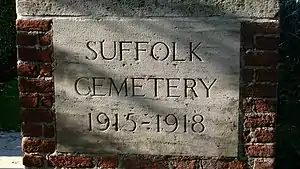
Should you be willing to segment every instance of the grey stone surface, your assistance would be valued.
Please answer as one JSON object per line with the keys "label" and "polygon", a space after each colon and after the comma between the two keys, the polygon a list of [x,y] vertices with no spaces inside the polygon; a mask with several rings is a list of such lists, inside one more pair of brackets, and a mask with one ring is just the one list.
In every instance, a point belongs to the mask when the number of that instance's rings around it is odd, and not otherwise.
{"label": "grey stone surface", "polygon": [[[99,20],[55,19],[53,25],[55,58],[54,69],[55,91],[55,105],[57,116],[57,135],[59,152],[71,152],[121,154],[152,154],[175,155],[216,156],[236,156],[238,144],[239,63],[239,21],[220,17],[202,18],[170,18],[150,19],[108,18]],[[109,60],[103,60],[101,52]],[[156,86],[154,78],[159,78]],[[116,46],[115,58],[113,52]]]}
{"label": "grey stone surface", "polygon": [[241,17],[251,17],[266,18],[274,17],[275,14],[279,9],[277,0],[179,0],[175,1],[173,0],[145,0],[147,1],[139,0],[98,0],[17,0],[17,4],[18,6],[17,11],[19,15],[30,15],[65,16],[86,16],[99,18],[105,16],[204,16],[221,15]]}

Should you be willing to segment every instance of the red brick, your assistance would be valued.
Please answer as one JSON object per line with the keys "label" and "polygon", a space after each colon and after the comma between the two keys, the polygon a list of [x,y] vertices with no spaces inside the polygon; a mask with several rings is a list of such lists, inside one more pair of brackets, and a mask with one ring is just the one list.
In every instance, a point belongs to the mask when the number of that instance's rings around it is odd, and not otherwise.
{"label": "red brick", "polygon": [[19,90],[22,92],[36,92],[45,93],[52,92],[54,87],[53,81],[49,80],[37,79],[19,79]]}
{"label": "red brick", "polygon": [[274,159],[263,159],[265,160],[258,159],[260,160],[256,159],[255,158],[254,165],[254,169],[274,169]]}
{"label": "red brick", "polygon": [[31,77],[37,77],[38,71],[37,73],[37,68],[38,68],[36,64],[30,63],[19,63],[17,64],[18,76]]}
{"label": "red brick", "polygon": [[22,151],[28,153],[52,153],[56,150],[55,149],[56,144],[54,140],[33,140],[26,138],[24,139],[23,137],[22,146]]}
{"label": "red brick", "polygon": [[179,158],[175,160],[174,159],[173,168],[176,169],[196,169],[197,167],[197,160],[195,159],[189,159]]}
{"label": "red brick", "polygon": [[226,161],[218,160],[212,159],[214,160],[202,160],[202,168],[205,169],[246,169],[246,164],[244,162],[238,161]]}
{"label": "red brick", "polygon": [[269,84],[254,84],[243,88],[243,97],[261,98],[276,98],[277,96],[277,85]]}
{"label": "red brick", "polygon": [[253,115],[251,116],[246,116],[245,119],[244,126],[247,128],[265,127],[274,127],[275,125],[275,115]]}
{"label": "red brick", "polygon": [[144,157],[141,156],[137,157],[130,157],[125,159],[124,163],[125,169],[168,169],[168,167],[166,163],[166,160],[163,159],[158,157]]}
{"label": "red brick", "polygon": [[273,130],[257,129],[255,131],[251,131],[245,132],[245,142],[250,143],[274,143],[275,141],[275,131]]}
{"label": "red brick", "polygon": [[262,23],[256,22],[251,22],[247,21],[241,23],[241,45],[243,49],[253,49],[254,47],[254,42],[253,44],[254,37],[255,35],[260,34],[278,34],[278,36],[280,32],[279,25],[277,22],[260,22]]}
{"label": "red brick", "polygon": [[118,157],[108,156],[110,157],[101,157],[98,164],[98,167],[103,168],[117,168],[119,163],[118,161]]}
{"label": "red brick", "polygon": [[247,84],[248,83],[253,81],[254,77],[254,71],[251,69],[243,69],[242,72],[242,79],[243,83]]}
{"label": "red brick", "polygon": [[31,109],[21,108],[21,114],[20,112],[21,120],[21,121],[28,122],[53,122],[54,118],[54,114],[51,110],[47,109],[38,108]]}
{"label": "red brick", "polygon": [[79,167],[83,168],[84,167],[88,168],[89,167],[93,167],[92,158],[88,157],[76,156],[50,156],[48,162],[49,166],[54,167],[74,168],[79,168]]}
{"label": "red brick", "polygon": [[53,138],[55,134],[55,129],[53,125],[44,125],[44,137],[47,138]]}
{"label": "red brick", "polygon": [[255,112],[260,113],[262,113],[275,112],[276,110],[277,105],[276,107],[277,102],[276,101],[268,100],[258,100],[256,101],[255,102]]}
{"label": "red brick", "polygon": [[49,94],[42,94],[41,97],[41,106],[48,107],[48,108],[52,107],[53,103],[54,98],[53,100],[53,94],[51,93]]}
{"label": "red brick", "polygon": [[278,50],[279,48],[280,40],[278,35],[278,37],[270,36],[256,36],[255,41],[255,47],[256,49],[265,50]]}
{"label": "red brick", "polygon": [[275,142],[275,131],[273,130],[266,130],[260,129],[259,131],[259,129],[255,131],[254,136],[256,138],[256,142],[261,143],[271,143]]}
{"label": "red brick", "polygon": [[38,155],[33,155],[25,154],[23,158],[23,165],[27,167],[42,167],[43,165],[43,157]]}
{"label": "red brick", "polygon": [[232,161],[234,162],[229,162],[228,165],[228,169],[246,169],[247,167],[246,168],[246,163],[238,161]]}
{"label": "red brick", "polygon": [[24,137],[41,137],[42,135],[42,125],[38,124],[28,123],[22,123],[21,130],[23,138]]}
{"label": "red brick", "polygon": [[226,166],[224,165],[228,164],[222,161],[216,160],[203,160],[201,161],[202,167],[204,169],[226,169]]}
{"label": "red brick", "polygon": [[18,32],[17,35],[17,45],[36,45],[37,43],[38,37],[37,39],[37,34],[30,33],[30,34],[27,32]]}
{"label": "red brick", "polygon": [[39,37],[39,44],[42,45],[51,45],[52,41],[52,33],[51,32],[47,32],[43,34],[40,34]]}
{"label": "red brick", "polygon": [[259,113],[267,112],[269,109],[268,103],[265,101],[259,100],[255,102],[255,111]]}
{"label": "red brick", "polygon": [[18,48],[18,56],[19,60],[28,61],[36,61],[47,62],[51,62],[52,58],[52,48],[48,48],[44,50],[33,48]]}
{"label": "red brick", "polygon": [[270,157],[274,156],[274,146],[272,145],[252,145],[250,146],[246,146],[246,151],[245,149],[246,155],[246,156],[257,157]]}
{"label": "red brick", "polygon": [[21,107],[28,108],[33,108],[38,106],[38,95],[36,94],[27,94],[21,93],[20,96],[20,103]]}
{"label": "red brick", "polygon": [[43,20],[39,19],[41,20],[17,20],[16,25],[17,30],[20,31],[49,31],[51,29],[52,21],[53,20]]}
{"label": "red brick", "polygon": [[40,66],[40,70],[39,75],[45,77],[51,77],[52,75],[52,65],[50,64],[41,64]]}
{"label": "red brick", "polygon": [[278,52],[270,51],[248,51],[245,55],[244,61],[245,59],[245,65],[248,66],[261,66],[272,67],[276,67],[279,61],[279,56]]}
{"label": "red brick", "polygon": [[277,71],[274,69],[258,69],[260,70],[256,70],[256,76],[255,78],[256,82],[277,82]]}

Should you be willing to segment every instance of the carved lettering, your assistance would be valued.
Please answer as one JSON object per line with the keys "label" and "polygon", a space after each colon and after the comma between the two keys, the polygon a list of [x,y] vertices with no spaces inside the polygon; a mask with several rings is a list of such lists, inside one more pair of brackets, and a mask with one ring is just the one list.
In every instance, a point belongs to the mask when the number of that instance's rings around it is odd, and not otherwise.
{"label": "carved lettering", "polygon": [[[185,95],[185,97],[188,97],[188,89],[191,88],[190,89],[193,93],[195,97],[198,97],[197,93],[195,92],[194,88],[196,85],[196,81],[194,79],[190,79],[186,78],[184,79],[185,83],[184,82],[185,86],[184,84],[185,91],[184,89]],[[193,83],[191,84],[193,85],[189,86],[188,82],[190,81]]]}
{"label": "carved lettering", "polygon": [[164,78],[149,78],[147,79],[150,80],[148,79],[152,80],[153,79],[154,81],[154,97],[157,97],[158,91],[157,86],[158,88],[157,83],[158,85],[158,80],[164,80]]}
{"label": "carved lettering", "polygon": [[170,88],[175,88],[175,89],[179,86],[175,85],[170,85],[170,80],[175,80],[180,81],[180,79],[178,78],[166,78],[167,84],[167,97],[181,97],[178,95],[171,95],[170,92],[171,92]]}
{"label": "carved lettering", "polygon": [[210,96],[209,95],[210,89],[216,81],[218,79],[214,79],[214,80],[209,86],[208,88],[207,86],[204,82],[203,79],[199,79],[201,83],[202,83],[206,90],[206,97],[209,98]]}
{"label": "carved lettering", "polygon": [[116,91],[118,96],[120,96],[120,94],[122,90],[122,89],[124,85],[125,92],[125,96],[128,96],[127,83],[127,79],[126,77],[123,83],[122,83],[120,88],[118,91],[117,87],[112,78],[108,78],[110,79],[110,85],[109,96],[113,95],[112,94],[112,85],[114,87],[115,91]]}
{"label": "carved lettering", "polygon": [[[166,43],[158,41],[159,42],[137,41],[108,41],[102,40],[100,41],[88,41],[86,44],[87,49],[92,52],[92,56],[86,56],[86,59],[93,61],[97,59],[97,58],[101,58],[108,61],[114,60],[123,61],[124,59],[124,52],[130,52],[131,56],[130,54],[128,57],[133,57],[136,61],[140,60],[140,54],[145,52],[145,56],[149,56],[153,59],[157,61],[166,61],[169,56],[171,55],[170,61],[174,61],[181,62],[189,61],[191,62],[196,60],[203,61],[196,51],[200,46],[201,42],[196,45],[193,44],[193,42],[189,42],[189,48],[186,49],[187,56],[178,56],[177,51],[177,42]],[[135,49],[134,55],[131,51],[131,49]],[[110,56],[107,54],[111,54]]]}
{"label": "carved lettering", "polygon": [[103,86],[103,82],[102,84],[96,84],[96,80],[105,80],[105,78],[101,77],[92,77],[92,95],[90,96],[104,96],[107,94],[98,94],[95,92],[99,90],[96,90],[96,87],[102,87]]}
{"label": "carved lettering", "polygon": [[189,47],[190,51],[190,61],[193,61],[193,56],[194,56],[200,60],[201,62],[202,60],[195,52],[196,49],[200,46],[201,42],[200,42],[194,47],[193,48],[193,44],[194,43],[190,42],[190,49]]}
{"label": "carved lettering", "polygon": [[173,61],[184,61],[187,59],[180,59],[176,58],[176,42],[172,42],[173,48]]}
{"label": "carved lettering", "polygon": [[[147,78],[137,77],[124,78],[123,80],[115,80],[109,77],[79,77],[75,82],[75,91],[78,95],[85,96],[113,96],[113,92],[117,96],[129,96],[136,97],[159,97],[176,98],[181,97],[194,99],[200,97],[210,98],[210,93],[212,86],[216,83],[217,79],[213,79],[211,83],[207,83],[201,78],[173,78],[151,77]],[[199,90],[205,90],[205,95],[198,96]],[[165,92],[158,93],[158,88]],[[147,95],[145,89],[151,89],[150,92],[147,90]],[[157,86],[159,82],[160,88]]]}
{"label": "carved lettering", "polygon": [[78,90],[78,86],[80,82],[80,81],[85,80],[88,82],[89,82],[89,78],[85,77],[80,77],[82,78],[78,78],[75,82],[75,90],[78,95],[81,95],[86,96],[90,94],[91,90],[91,89],[88,85],[87,87],[88,91],[86,93],[82,93]]}
{"label": "carved lettering", "polygon": [[100,41],[100,51],[101,57],[105,60],[113,60],[116,56],[117,51],[116,53],[117,48],[116,50],[117,47],[116,46],[116,41],[112,42],[114,43],[113,54],[113,56],[109,58],[110,57],[105,57],[104,54],[104,40],[102,41]]}
{"label": "carved lettering", "polygon": [[140,44],[148,44],[148,42],[135,42],[136,44],[136,56],[135,60],[139,60],[139,52],[145,52],[148,50],[144,49],[141,49],[139,45]]}
{"label": "carved lettering", "polygon": [[127,52],[131,50],[128,48],[123,48],[123,44],[130,44],[133,42],[131,41],[121,41],[119,42],[120,50],[120,61],[124,60],[123,59],[123,51],[127,51]]}
{"label": "carved lettering", "polygon": [[140,96],[144,97],[146,95],[144,94],[136,94],[136,93],[135,90],[136,92],[135,88],[142,88],[142,85],[137,85],[135,84],[135,80],[144,80],[144,78],[132,78],[132,96]]}
{"label": "carved lettering", "polygon": [[[157,42],[152,46],[151,50],[151,54],[149,55],[151,55],[153,59],[163,61],[168,58],[170,51],[168,46],[163,42]],[[165,56],[160,56],[155,53],[159,53],[156,51],[160,51],[162,53],[163,53],[162,51],[165,51],[166,52]]]}
{"label": "carved lettering", "polygon": [[[97,114],[88,113],[88,120],[89,126],[88,131],[98,130],[101,132],[106,132],[112,128],[114,131],[135,132],[138,128],[155,131],[159,133],[167,132],[168,133],[184,133],[191,132],[197,134],[201,134],[205,129],[205,124],[204,117],[200,114],[187,114],[181,115],[171,114],[161,115],[157,114],[151,118],[146,119],[146,121],[142,121],[137,118],[141,114],[131,113],[117,113],[113,115],[101,112]],[[92,121],[96,121],[97,128],[94,130]],[[151,125],[149,124],[154,123],[153,128],[147,127],[147,125]],[[94,114],[96,118],[94,120]]]}
{"label": "carved lettering", "polygon": [[88,41],[90,42],[87,42],[86,46],[91,52],[92,50],[93,56],[94,57],[90,57],[92,58],[86,56],[86,59],[89,60],[93,60],[97,59],[98,56],[96,51],[91,47],[91,44],[94,44],[95,46],[96,42],[92,41]]}

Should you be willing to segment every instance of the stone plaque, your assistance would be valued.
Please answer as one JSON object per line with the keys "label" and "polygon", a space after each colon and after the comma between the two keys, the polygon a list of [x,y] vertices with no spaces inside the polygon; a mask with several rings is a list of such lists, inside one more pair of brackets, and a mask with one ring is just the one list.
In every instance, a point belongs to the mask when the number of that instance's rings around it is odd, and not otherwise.
{"label": "stone plaque", "polygon": [[235,20],[215,17],[216,18],[159,18],[138,19],[120,18],[107,18],[98,20],[68,19],[60,19],[54,20],[54,61],[55,105],[57,116],[57,136],[59,152],[72,152],[110,154],[145,154],[168,155],[217,156],[224,156],[231,157],[237,155],[238,139],[239,70],[239,22]]}

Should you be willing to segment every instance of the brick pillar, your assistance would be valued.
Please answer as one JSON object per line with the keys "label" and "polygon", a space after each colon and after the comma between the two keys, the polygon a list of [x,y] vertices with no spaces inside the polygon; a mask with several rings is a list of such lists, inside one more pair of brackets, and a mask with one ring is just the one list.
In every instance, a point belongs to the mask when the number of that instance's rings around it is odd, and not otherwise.
{"label": "brick pillar", "polygon": [[17,66],[18,72],[19,82],[20,102],[21,110],[20,114],[22,123],[21,130],[23,138],[22,143],[22,150],[25,154],[23,160],[23,165],[30,167],[34,166],[37,167],[42,167],[44,164],[45,155],[48,153],[53,153],[56,147],[55,138],[55,118],[53,110],[54,93],[54,86],[52,74],[52,69],[51,65],[53,48],[52,43],[52,20],[17,20],[16,26],[17,30],[17,38],[18,60]]}
{"label": "brick pillar", "polygon": [[241,94],[242,104],[241,108],[244,119],[244,133],[245,155],[251,163],[250,168],[257,169],[272,169],[274,165],[275,127],[275,121],[277,97],[277,67],[279,56],[278,52],[279,44],[279,24],[276,22],[266,22],[262,23],[256,22],[243,22],[241,25],[241,85]]}

